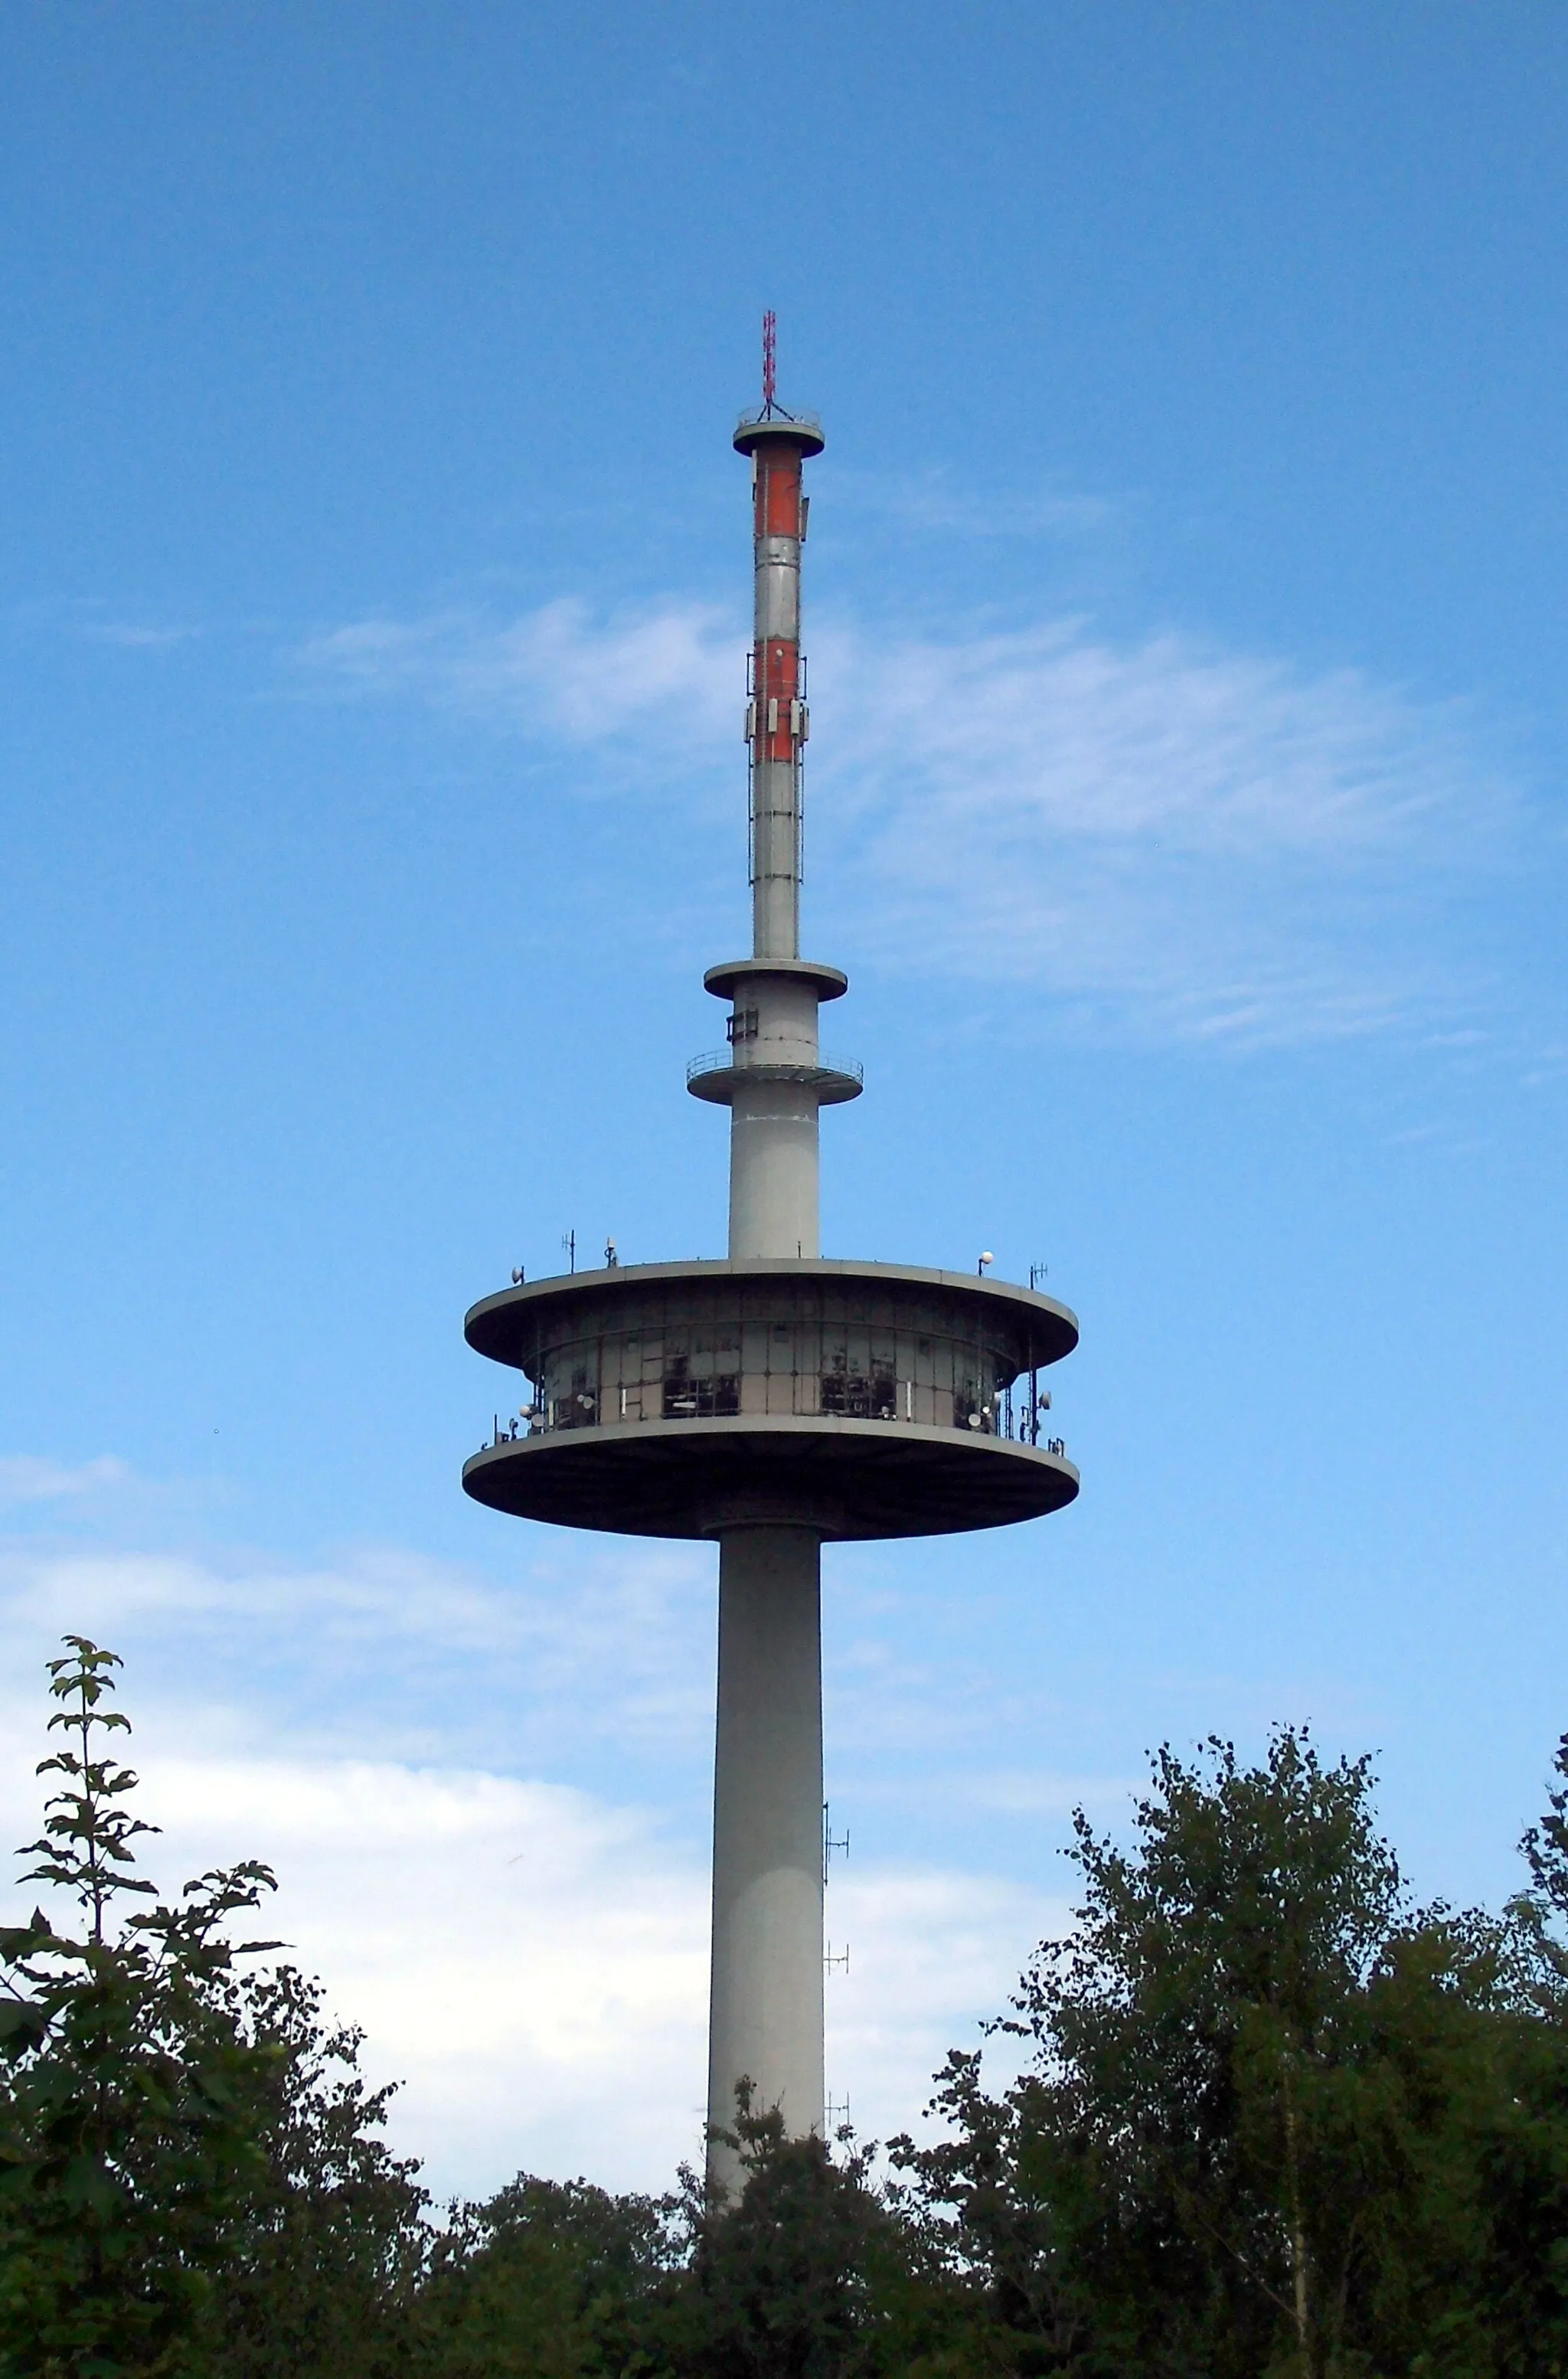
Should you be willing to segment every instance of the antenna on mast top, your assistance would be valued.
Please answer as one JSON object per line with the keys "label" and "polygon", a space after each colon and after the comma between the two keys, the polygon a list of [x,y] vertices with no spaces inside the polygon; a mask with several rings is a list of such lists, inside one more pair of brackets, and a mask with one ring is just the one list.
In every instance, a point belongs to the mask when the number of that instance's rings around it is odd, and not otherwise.
{"label": "antenna on mast top", "polygon": [[776,383],[776,314],[771,308],[763,314],[763,364],[762,385],[765,415],[771,414],[775,404]]}

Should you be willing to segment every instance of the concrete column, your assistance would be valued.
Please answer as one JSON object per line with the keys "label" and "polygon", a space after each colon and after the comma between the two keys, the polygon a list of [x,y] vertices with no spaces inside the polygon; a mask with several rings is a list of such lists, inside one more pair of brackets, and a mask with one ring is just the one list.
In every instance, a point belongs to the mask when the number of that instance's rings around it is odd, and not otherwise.
{"label": "concrete column", "polygon": [[818,1061],[818,990],[813,983],[764,971],[736,979],[733,995],[736,1023],[746,1023],[742,1034],[732,1024],[734,1064],[731,1117],[730,1252],[731,1259],[818,1257],[819,1246],[819,1134],[817,1093],[808,1082],[746,1081],[753,1069],[815,1068]]}
{"label": "concrete column", "polygon": [[817,1257],[819,1253],[819,1123],[815,1090],[788,1083],[760,1083],[744,1087],[737,1081],[731,1102],[730,1251],[730,1259]]}
{"label": "concrete column", "polygon": [[[778,2106],[792,2136],[822,2131],[825,2119],[820,1611],[820,1544],[814,1530],[785,1526],[735,1528],[721,1536],[708,2101],[709,2126],[732,2126],[737,2080],[751,2076],[755,2109]],[[710,2144],[709,2178],[730,2187],[738,2172],[732,2151]]]}
{"label": "concrete column", "polygon": [[754,764],[752,839],[754,953],[760,959],[795,959],[799,954],[800,915],[801,770],[798,757],[788,760],[759,760]]}

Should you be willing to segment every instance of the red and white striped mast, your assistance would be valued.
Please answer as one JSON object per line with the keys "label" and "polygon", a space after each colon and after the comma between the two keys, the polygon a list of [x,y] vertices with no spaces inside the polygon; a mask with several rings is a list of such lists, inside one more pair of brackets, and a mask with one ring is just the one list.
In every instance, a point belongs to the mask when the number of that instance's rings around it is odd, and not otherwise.
{"label": "red and white striped mast", "polygon": [[798,960],[802,845],[801,765],[808,727],[801,646],[801,561],[809,503],[802,488],[803,459],[823,450],[819,426],[784,414],[776,398],[776,317],[771,310],[764,316],[763,405],[736,433],[735,445],[754,458],[754,622],[747,734],[751,749],[754,955],[760,959]]}

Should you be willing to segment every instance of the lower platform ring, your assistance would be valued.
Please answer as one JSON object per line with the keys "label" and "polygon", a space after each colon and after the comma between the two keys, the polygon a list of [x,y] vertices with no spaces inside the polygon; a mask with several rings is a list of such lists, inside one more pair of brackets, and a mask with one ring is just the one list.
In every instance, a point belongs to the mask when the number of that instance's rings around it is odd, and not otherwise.
{"label": "lower platform ring", "polygon": [[818,1106],[846,1103],[862,1095],[863,1084],[859,1074],[839,1064],[751,1064],[741,1066],[700,1057],[688,1069],[687,1088],[691,1095],[710,1104],[733,1105],[737,1087],[784,1085],[807,1087],[814,1091]]}
{"label": "lower platform ring", "polygon": [[1011,1440],[916,1424],[821,1417],[738,1418],[615,1424],[556,1431],[485,1446],[463,1466],[465,1492],[493,1510],[561,1526],[629,1535],[702,1540],[744,1525],[792,1524],[816,1528],[826,1540],[853,1541],[946,1534],[1015,1524],[1059,1510],[1078,1496],[1080,1473],[1065,1455]]}

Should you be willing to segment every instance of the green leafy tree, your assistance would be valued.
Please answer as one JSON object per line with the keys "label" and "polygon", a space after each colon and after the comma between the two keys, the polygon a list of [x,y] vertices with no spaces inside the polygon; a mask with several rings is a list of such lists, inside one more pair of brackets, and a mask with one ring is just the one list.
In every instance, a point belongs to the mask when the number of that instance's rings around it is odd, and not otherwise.
{"label": "green leafy tree", "polygon": [[1486,2232],[1469,2276],[1494,2342],[1496,2369],[1513,2379],[1561,2379],[1568,2371],[1568,1739],[1559,1744],[1547,1811],[1520,1842],[1530,1880],[1506,1911],[1513,1962],[1502,2082],[1475,2127],[1474,2147]]}
{"label": "green leafy tree", "polygon": [[247,2110],[268,2053],[243,2041],[213,2008],[233,1956],[223,1929],[235,1914],[256,1909],[272,1877],[255,1862],[198,1878],[175,1908],[157,1903],[114,1922],[123,1900],[156,1899],[155,1887],[134,1872],[136,1838],[153,1830],[126,1807],[137,1776],[108,1755],[106,1739],[129,1728],[123,1713],[104,1708],[117,1659],[81,1637],[67,1637],[70,1654],[49,1664],[63,1744],[38,1769],[57,1781],[25,1881],[43,1881],[74,1898],[86,1923],[65,1933],[38,1909],[29,1926],[0,1931],[0,2036],[8,2064],[0,2134],[0,2369],[29,2373],[181,2371],[222,2254],[227,2228],[262,2168]]}
{"label": "green leafy tree", "polygon": [[1520,2055],[1519,1961],[1506,1927],[1410,1905],[1394,1856],[1374,1824],[1367,1760],[1324,1763],[1304,1731],[1280,1729],[1261,1767],[1247,1769],[1217,1740],[1194,1765],[1158,1752],[1129,1852],[1096,1836],[1080,1811],[1072,1853],[1085,1888],[1073,1933],[1036,1954],[1008,2027],[1032,2042],[1032,2068],[998,2099],[985,2094],[976,2058],[950,2059],[935,2101],[951,2129],[933,2150],[894,2144],[954,2264],[982,2274],[1007,2368],[1130,2379],[1309,2379],[1355,2373],[1476,2374],[1503,2370],[1491,2309],[1475,2284],[1494,2225],[1483,2176],[1489,2153],[1506,2158],[1509,2107]]}
{"label": "green leafy tree", "polygon": [[923,2231],[905,2217],[900,2199],[874,2183],[874,2147],[857,2145],[847,2128],[838,2134],[839,2156],[820,2137],[789,2138],[778,2110],[753,2111],[749,2084],[742,2084],[734,2130],[722,2135],[740,2156],[742,2179],[739,2193],[715,2203],[685,2175],[690,2251],[687,2278],[666,2332],[675,2369],[701,2379],[933,2379],[971,2368],[960,2351],[974,2309],[965,2285],[942,2258],[930,2255]]}
{"label": "green leafy tree", "polygon": [[928,2255],[923,2235],[872,2181],[871,2155],[841,2133],[838,2157],[821,2139],[789,2139],[777,2112],[754,2113],[744,2089],[730,2141],[741,2158],[742,2187],[720,2201],[683,2168],[678,2192],[663,2197],[613,2196],[581,2180],[561,2185],[525,2175],[487,2204],[459,2207],[435,2246],[412,2325],[412,2368],[424,2379],[959,2379],[990,2369],[963,2351],[978,2302],[975,2293]]}
{"label": "green leafy tree", "polygon": [[274,1878],[258,1861],[203,1874],[170,1906],[135,1868],[137,1838],[156,1831],[127,1807],[138,1779],[110,1750],[129,1722],[108,1704],[117,1656],[72,1636],[67,1655],[49,1664],[59,1745],[38,1770],[56,1781],[26,1877],[75,1901],[82,1922],[64,1931],[42,1911],[0,1934],[0,2368],[6,2379],[120,2379],[122,2375],[323,2372],[335,2337],[344,2345],[334,2373],[364,2370],[368,2312],[395,2294],[392,2267],[411,2250],[421,2198],[411,2173],[366,2133],[381,2120],[387,2094],[367,2095],[354,2071],[358,2037],[322,2030],[318,1990],[284,1968],[271,1975],[237,1968],[236,1959],[281,1945],[227,1938],[234,1919],[256,1910]]}
{"label": "green leafy tree", "polygon": [[241,2037],[266,2051],[249,2111],[264,2163],[228,2225],[223,2256],[202,2325],[214,2372],[232,2379],[373,2379],[404,2367],[410,2313],[433,2245],[415,2161],[394,2157],[380,2134],[395,2085],[368,2089],[358,2070],[362,2033],[324,2018],[322,1985],[286,1964],[235,1977],[225,1990],[227,2013]]}
{"label": "green leafy tree", "polygon": [[562,2184],[524,2174],[487,2203],[460,2204],[436,2242],[412,2325],[413,2368],[445,2379],[583,2379],[668,2368],[658,2336],[683,2262],[677,2200],[613,2195],[581,2180]]}

